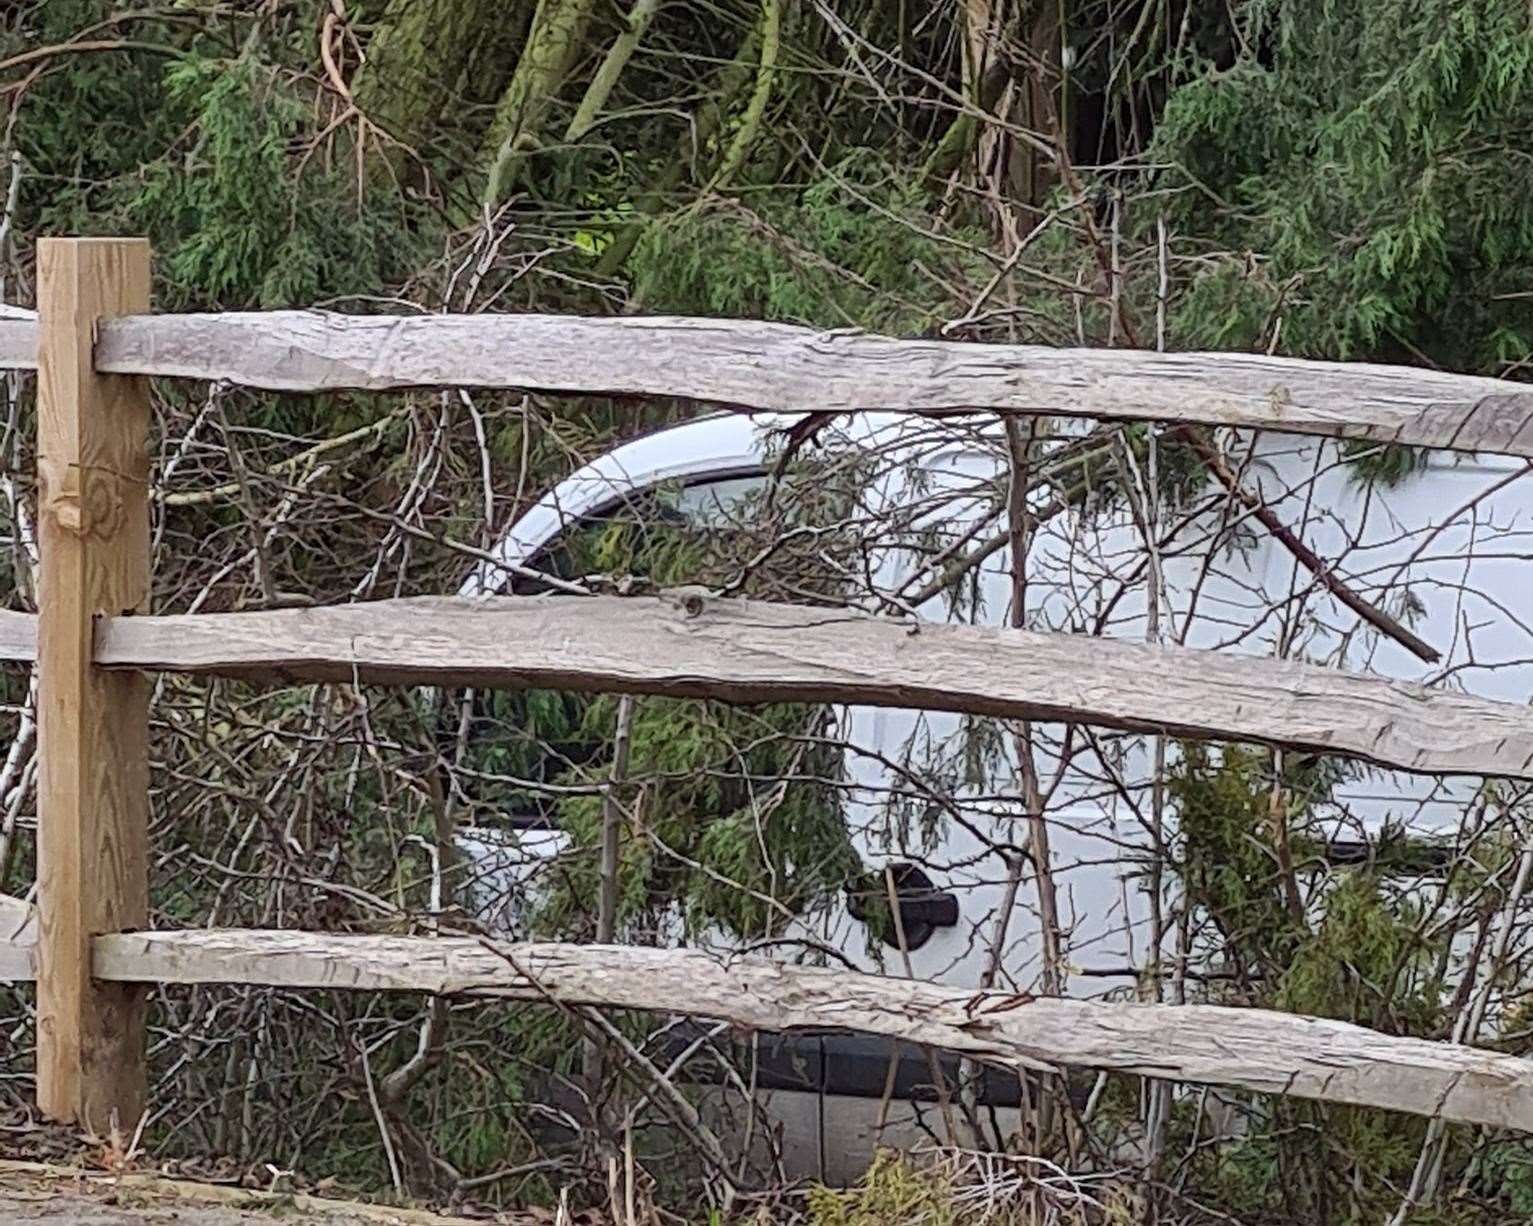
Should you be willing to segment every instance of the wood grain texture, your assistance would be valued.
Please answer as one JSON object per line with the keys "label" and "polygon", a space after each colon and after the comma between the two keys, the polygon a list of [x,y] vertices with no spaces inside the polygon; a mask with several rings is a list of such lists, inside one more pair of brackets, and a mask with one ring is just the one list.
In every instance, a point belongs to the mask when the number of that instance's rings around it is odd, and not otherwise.
{"label": "wood grain texture", "polygon": [[93,618],[144,609],[149,589],[149,398],[145,380],[94,373],[91,350],[98,319],[149,309],[149,245],[142,240],[44,239],[38,244],[40,341],[38,411],[40,587],[38,646],[38,1103],[45,1115],[105,1132],[114,1119],[130,1132],[143,1109],[146,1082],[142,990],[91,980],[90,943],[92,936],[147,924],[147,679],[138,673],[109,673],[92,665]]}
{"label": "wood grain texture", "polygon": [[0,662],[30,663],[35,661],[37,652],[37,617],[33,614],[4,610],[0,610]]}
{"label": "wood grain texture", "polygon": [[1347,755],[1412,771],[1533,777],[1533,725],[1526,708],[1333,669],[1238,654],[1152,646],[1104,638],[895,621],[844,610],[716,599],[683,589],[657,598],[420,598],[314,609],[110,619],[98,628],[96,658],[103,666],[272,679],[549,688],[718,698],[736,702],[831,701],[1086,723],[1184,736],[1255,741]]}
{"label": "wood grain texture", "polygon": [[26,982],[36,979],[37,914],[35,907],[21,899],[0,893],[0,982]]}
{"label": "wood grain texture", "polygon": [[1524,384],[1410,368],[1330,363],[1252,355],[1008,346],[926,340],[897,340],[846,330],[823,332],[782,324],[669,317],[585,318],[535,315],[353,316],[308,311],[128,318],[104,326],[97,352],[99,370],[219,380],[280,391],[379,390],[416,386],[491,386],[566,393],[677,397],[759,410],[843,412],[864,409],[947,411],[978,409],[1120,419],[1148,419],[1247,427],[1533,457],[1533,389]]}
{"label": "wood grain texture", "polygon": [[0,307],[0,367],[0,369],[29,370],[36,368],[39,332],[35,317],[30,314],[12,313],[7,309]]}
{"label": "wood grain texture", "polygon": [[37,935],[37,909],[33,904],[10,895],[0,894],[0,940],[25,943],[35,942]]}
{"label": "wood grain texture", "polygon": [[1033,1070],[1080,1066],[1382,1108],[1533,1132],[1533,1061],[1439,1042],[1388,1036],[1349,1024],[1263,1010],[1210,1006],[1107,1003],[974,991],[913,981],[740,958],[723,963],[692,950],[557,944],[492,945],[476,939],[307,934],[289,931],[192,930],[103,936],[94,943],[97,975],[136,982],[255,984],[307,989],[405,990],[438,994],[469,993],[704,1016],[771,1031],[835,1027],[939,1046],[1001,1065]]}
{"label": "wood grain texture", "polygon": [[0,983],[22,983],[34,981],[36,977],[36,942],[23,942],[0,939]]}

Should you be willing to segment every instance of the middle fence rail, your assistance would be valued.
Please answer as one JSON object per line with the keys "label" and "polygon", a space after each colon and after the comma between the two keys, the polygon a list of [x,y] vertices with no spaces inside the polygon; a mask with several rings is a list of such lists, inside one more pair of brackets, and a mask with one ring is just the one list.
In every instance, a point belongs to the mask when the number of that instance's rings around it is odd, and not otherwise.
{"label": "middle fence rail", "polygon": [[[675,589],[654,597],[405,598],[331,607],[101,619],[97,626],[94,660],[99,667],[265,680],[559,689],[721,699],[740,703],[823,702],[910,708],[1043,721],[1075,720],[1106,727],[1200,739],[1238,740],[1341,755],[1422,774],[1493,774],[1533,780],[1533,720],[1524,706],[1329,667],[1264,657],[1089,636],[913,622],[847,610],[716,597],[702,589]],[[29,615],[0,612],[0,659],[32,660],[36,631]]]}
{"label": "middle fence rail", "polygon": [[[652,598],[414,600],[242,613],[98,618],[91,667],[278,680],[540,686],[765,702],[789,699],[908,706],[1267,743],[1348,756],[1410,771],[1533,778],[1533,714],[1525,707],[1315,665],[1074,635],[957,627],[873,617],[855,611],[732,600],[690,588]],[[443,385],[687,398],[741,409],[1033,413],[1266,429],[1533,457],[1533,390],[1498,380],[1378,366],[1352,366],[1233,354],[1160,354],[910,341],[741,321],[494,316],[346,317],[309,311],[200,316],[129,316],[96,324],[95,372],[218,380],[291,392]],[[965,989],[743,958],[720,963],[694,951],[562,944],[509,945],[474,936],[411,938],[241,929],[96,934],[91,972],[99,983],[218,983],[450,993],[691,1013],[773,1031],[834,1026],[940,1046],[1023,1071],[1084,1067],[1293,1095],[1533,1132],[1533,1060],[1441,1042],[1385,1035],[1356,1025],[1257,1009],[1084,1001]],[[49,947],[26,904],[0,898],[0,976],[31,979]],[[0,313],[0,366],[31,368],[44,319]],[[37,617],[0,612],[0,660],[37,660]]]}

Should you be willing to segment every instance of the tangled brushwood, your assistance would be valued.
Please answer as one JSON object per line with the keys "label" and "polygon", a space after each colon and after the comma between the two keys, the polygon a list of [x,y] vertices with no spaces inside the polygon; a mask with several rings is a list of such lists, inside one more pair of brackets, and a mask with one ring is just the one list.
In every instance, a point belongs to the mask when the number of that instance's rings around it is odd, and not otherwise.
{"label": "tangled brushwood", "polygon": [[[715,315],[976,342],[1271,353],[1525,378],[1533,345],[1533,16],[1524,0],[940,0],[310,0],[18,1],[0,9],[0,304],[34,305],[36,239],[64,233],[150,236],[158,310]],[[248,927],[694,946],[1012,993],[1257,1006],[1533,1056],[1529,796],[1521,783],[1416,778],[1293,751],[987,718],[865,717],[843,706],[333,683],[275,688],[163,675],[152,703],[152,896],[157,927]],[[1520,594],[1497,577],[1529,554],[1521,465],[1452,467],[1400,446],[977,413],[911,418],[901,429],[816,415],[774,435],[764,461],[702,493],[678,480],[599,507],[526,566],[493,570],[503,536],[550,488],[623,442],[706,413],[680,400],[450,390],[298,396],[169,380],[154,387],[154,612],[227,612],[455,592],[487,565],[504,592],[636,594],[693,583],[730,596],[1255,652],[1503,692],[1531,652]],[[1074,1070],[1005,1075],[927,1048],[836,1048],[818,1031],[796,1046],[720,1023],[566,1004],[236,987],[164,987],[151,997],[152,1110],[130,1146],[137,1162],[203,1162],[232,1177],[270,1170],[464,1212],[543,1208],[565,1220],[871,1223],[1491,1222],[1533,1215],[1533,1149],[1524,1133],[1289,1097]],[[5,371],[0,448],[0,591],[12,610],[36,610],[35,387]],[[25,897],[36,874],[36,701],[26,670],[0,672],[0,892]],[[31,988],[0,992],[8,1105],[24,1111],[34,1065]],[[1424,480],[1457,482],[1418,519]],[[1082,884],[1094,872],[1114,883],[1098,911]]]}

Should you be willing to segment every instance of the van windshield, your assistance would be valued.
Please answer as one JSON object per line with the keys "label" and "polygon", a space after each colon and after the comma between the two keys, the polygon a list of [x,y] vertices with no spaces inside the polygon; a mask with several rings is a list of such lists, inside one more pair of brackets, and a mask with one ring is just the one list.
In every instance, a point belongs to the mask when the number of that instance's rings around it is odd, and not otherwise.
{"label": "van windshield", "polygon": [[[558,578],[572,580],[595,574],[645,578],[664,585],[705,581],[710,571],[738,552],[739,536],[758,522],[757,513],[768,479],[756,474],[691,483],[662,485],[627,498],[603,510],[572,521],[534,560],[535,567]],[[532,578],[521,578],[512,585],[515,594],[536,594],[548,587]]]}

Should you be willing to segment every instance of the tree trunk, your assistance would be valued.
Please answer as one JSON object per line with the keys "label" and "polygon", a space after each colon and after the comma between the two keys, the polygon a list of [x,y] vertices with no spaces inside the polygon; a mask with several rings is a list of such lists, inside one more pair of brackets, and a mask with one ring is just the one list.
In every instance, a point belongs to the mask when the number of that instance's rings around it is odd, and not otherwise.
{"label": "tree trunk", "polygon": [[780,47],[783,10],[782,0],[763,0],[760,28],[761,53],[752,94],[724,158],[723,164],[709,185],[715,188],[724,186],[740,169],[759,134],[767,106],[772,94],[773,82]]}
{"label": "tree trunk", "polygon": [[644,34],[660,6],[660,0],[635,0],[624,27],[612,44],[600,67],[590,82],[574,117],[566,130],[564,139],[567,144],[579,141],[598,121],[627,63],[637,49]]}
{"label": "tree trunk", "polygon": [[709,145],[726,125],[730,106],[753,78],[762,44],[762,23],[758,22],[744,41],[734,59],[720,69],[708,97],[697,108],[693,119],[681,139],[675,156],[636,202],[637,217],[623,228],[604,252],[596,270],[598,277],[613,277],[621,271],[654,217],[661,213]]}
{"label": "tree trunk", "polygon": [[390,0],[366,50],[366,60],[351,83],[353,96],[367,118],[395,138],[421,151],[437,143],[444,129],[472,126],[471,112],[476,101],[497,97],[510,69],[528,19],[528,0]]}
{"label": "tree trunk", "polygon": [[539,0],[523,53],[501,99],[483,145],[481,163],[488,177],[482,201],[493,208],[513,190],[525,155],[537,146],[545,117],[581,50],[584,33],[596,6],[595,0]]}
{"label": "tree trunk", "polygon": [[1043,143],[1055,145],[1056,153],[1052,158],[1037,145],[1011,140],[1009,163],[1014,198],[1024,207],[1026,225],[1035,224],[1048,194],[1057,178],[1059,156],[1068,154],[1071,119],[1068,86],[1063,69],[1063,34],[1065,5],[1062,0],[1037,0],[1019,12],[1017,36],[1027,48],[1026,62],[1016,86],[1012,122],[1035,133]]}

